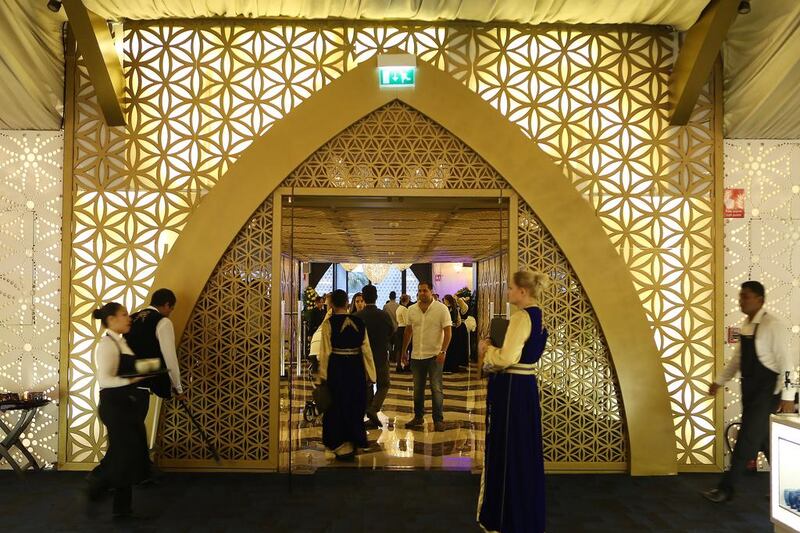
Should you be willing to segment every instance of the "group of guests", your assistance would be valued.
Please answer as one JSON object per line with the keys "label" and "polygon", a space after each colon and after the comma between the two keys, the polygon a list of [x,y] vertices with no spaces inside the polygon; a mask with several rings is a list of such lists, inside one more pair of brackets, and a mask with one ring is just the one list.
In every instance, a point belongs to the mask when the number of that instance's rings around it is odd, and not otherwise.
{"label": "group of guests", "polygon": [[[470,309],[464,299],[449,294],[440,299],[439,294],[433,293],[433,301],[444,303],[450,315],[452,324],[452,333],[443,370],[444,374],[454,373],[467,369],[471,355],[467,319]],[[394,333],[390,335],[388,344],[389,362],[396,364],[396,372],[411,372],[410,366],[404,362],[402,351],[404,334],[408,321],[408,309],[415,304],[409,294],[402,294],[398,302],[396,291],[391,291],[382,309],[387,313],[393,325]],[[307,318],[307,338],[310,347],[314,335],[325,318],[330,312],[330,294],[315,297],[315,303]],[[361,313],[367,306],[362,290],[353,295],[349,304],[349,314]],[[413,351],[413,342],[408,347],[409,352]],[[317,352],[308,351],[310,355],[316,356]]]}
{"label": "group of guests", "polygon": [[[309,329],[312,333],[309,352],[322,370],[318,377],[321,384],[326,373],[325,362],[336,345],[327,339],[332,333],[323,325],[334,316],[345,313],[355,318],[346,326],[352,326],[368,339],[369,355],[363,354],[367,375],[374,368],[374,376],[366,386],[366,404],[360,414],[367,417],[365,429],[380,429],[383,424],[378,416],[391,386],[390,365],[394,359],[398,372],[410,371],[413,375],[414,393],[414,417],[404,424],[408,428],[422,428],[426,385],[430,384],[433,407],[434,431],[444,431],[443,395],[443,373],[455,371],[467,364],[467,333],[462,318],[469,311],[465,301],[448,295],[440,302],[428,282],[420,282],[418,290],[418,301],[412,304],[409,295],[403,293],[398,304],[395,291],[389,293],[389,299],[380,310],[377,305],[377,288],[370,283],[353,296],[348,307],[346,293],[342,290],[318,298],[308,320]],[[353,454],[352,446],[348,445],[335,455],[340,459],[351,459]],[[357,416],[356,404],[351,404],[353,417]],[[340,339],[341,342],[352,343],[352,339]],[[326,382],[325,387],[337,389]],[[362,440],[359,432],[358,443]]]}

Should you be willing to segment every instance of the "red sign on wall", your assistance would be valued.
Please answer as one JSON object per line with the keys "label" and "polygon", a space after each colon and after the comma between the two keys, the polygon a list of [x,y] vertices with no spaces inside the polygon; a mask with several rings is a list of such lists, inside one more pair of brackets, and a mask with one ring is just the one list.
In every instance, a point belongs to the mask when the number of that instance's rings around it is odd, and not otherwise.
{"label": "red sign on wall", "polygon": [[729,326],[727,329],[727,344],[734,344],[739,341],[740,333],[740,328],[738,327]]}
{"label": "red sign on wall", "polygon": [[745,190],[738,188],[725,188],[723,200],[724,204],[724,218],[744,218],[744,211],[745,207],[744,203],[745,197]]}

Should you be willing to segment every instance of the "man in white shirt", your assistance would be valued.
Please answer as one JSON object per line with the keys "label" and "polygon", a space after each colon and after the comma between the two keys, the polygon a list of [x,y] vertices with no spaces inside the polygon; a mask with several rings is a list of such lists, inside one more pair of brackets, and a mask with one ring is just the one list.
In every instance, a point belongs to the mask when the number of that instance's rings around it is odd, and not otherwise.
{"label": "man in white shirt", "polygon": [[746,469],[746,463],[762,450],[769,457],[769,416],[774,412],[794,412],[794,389],[783,387],[785,373],[793,370],[797,363],[789,352],[788,329],[781,319],[764,309],[765,290],[762,284],[756,281],[748,281],[742,284],[739,296],[740,309],[746,316],[741,329],[740,339],[735,348],[734,354],[722,373],[709,388],[709,394],[713,396],[728,381],[734,377],[737,372],[741,372],[742,400],[742,422],[729,469],[724,475],[716,488],[703,493],[705,498],[715,503],[727,501],[733,497],[736,483]]}
{"label": "man in white shirt", "polygon": [[429,282],[420,282],[418,289],[418,302],[408,309],[406,328],[404,332],[402,352],[404,363],[408,363],[408,346],[413,338],[411,365],[414,387],[414,418],[405,424],[407,428],[418,428],[423,425],[424,405],[424,391],[427,379],[429,376],[432,395],[434,427],[437,432],[445,431],[443,416],[443,394],[442,371],[447,349],[451,338],[452,323],[448,309],[443,303],[434,301]]}

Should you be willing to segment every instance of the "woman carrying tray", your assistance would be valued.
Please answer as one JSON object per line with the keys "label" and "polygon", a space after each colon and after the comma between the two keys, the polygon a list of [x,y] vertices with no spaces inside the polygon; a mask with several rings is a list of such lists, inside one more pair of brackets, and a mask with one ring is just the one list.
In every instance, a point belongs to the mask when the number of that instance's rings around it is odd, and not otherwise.
{"label": "woman carrying tray", "polygon": [[138,388],[134,384],[144,379],[140,377],[120,377],[136,373],[135,356],[122,336],[130,330],[131,321],[127,310],[119,303],[111,302],[93,311],[93,318],[100,320],[106,332],[95,348],[96,377],[100,387],[99,416],[108,431],[108,448],[101,462],[87,477],[89,501],[97,502],[112,489],[114,493],[112,511],[114,520],[127,520],[132,518],[132,486],[146,478],[148,471],[148,452],[145,426],[139,413],[149,400],[149,390]]}

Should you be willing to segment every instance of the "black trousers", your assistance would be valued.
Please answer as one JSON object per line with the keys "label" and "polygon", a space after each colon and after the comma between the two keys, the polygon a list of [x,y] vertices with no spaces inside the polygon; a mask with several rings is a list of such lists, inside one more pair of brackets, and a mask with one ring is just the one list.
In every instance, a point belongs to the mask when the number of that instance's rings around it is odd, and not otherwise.
{"label": "black trousers", "polygon": [[401,355],[403,340],[405,326],[399,326],[395,334],[395,342],[393,355],[395,360],[396,368],[399,372],[402,368],[401,366],[402,354]]}
{"label": "black trousers", "polygon": [[108,432],[108,445],[106,453],[100,463],[92,472],[91,479],[93,484],[115,489],[113,510],[116,514],[130,512],[131,500],[131,486],[143,480],[148,473],[148,454],[144,422],[142,412],[146,414],[149,401],[149,392],[131,386],[103,389],[100,392],[99,415]]}
{"label": "black trousers", "polygon": [[723,476],[717,488],[730,494],[734,494],[735,488],[741,477],[746,471],[748,461],[756,457],[759,451],[763,451],[768,460],[770,455],[769,428],[769,417],[776,409],[780,400],[780,395],[774,395],[774,387],[764,387],[754,390],[749,390],[743,382],[743,403],[742,420],[736,444],[732,456],[730,468]]}

